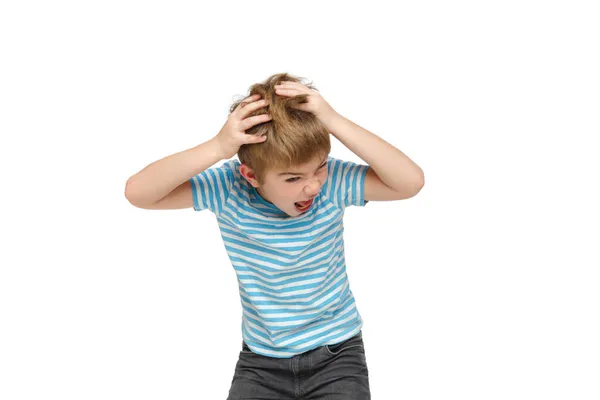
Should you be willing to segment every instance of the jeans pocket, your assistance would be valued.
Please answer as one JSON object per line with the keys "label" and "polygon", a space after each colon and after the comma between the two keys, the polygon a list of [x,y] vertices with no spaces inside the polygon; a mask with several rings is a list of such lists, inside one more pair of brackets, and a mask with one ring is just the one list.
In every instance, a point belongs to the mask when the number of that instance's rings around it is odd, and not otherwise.
{"label": "jeans pocket", "polygon": [[343,342],[335,344],[326,345],[324,346],[327,352],[331,355],[337,355],[344,351],[352,349],[356,351],[363,352],[364,354],[364,344],[362,340],[361,332],[358,334],[351,338]]}

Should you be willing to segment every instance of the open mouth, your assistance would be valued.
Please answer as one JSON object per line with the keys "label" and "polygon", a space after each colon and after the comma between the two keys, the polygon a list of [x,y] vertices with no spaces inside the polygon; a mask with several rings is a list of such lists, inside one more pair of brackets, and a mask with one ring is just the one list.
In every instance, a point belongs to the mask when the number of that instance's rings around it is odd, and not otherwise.
{"label": "open mouth", "polygon": [[304,212],[308,210],[312,205],[314,200],[314,198],[307,201],[301,202],[296,202],[295,205],[297,210],[301,212]]}

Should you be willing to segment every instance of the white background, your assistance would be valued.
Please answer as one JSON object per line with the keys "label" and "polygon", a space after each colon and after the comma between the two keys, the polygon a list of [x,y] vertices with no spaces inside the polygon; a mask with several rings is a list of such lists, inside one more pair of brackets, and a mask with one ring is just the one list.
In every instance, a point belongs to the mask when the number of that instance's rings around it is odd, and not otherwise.
{"label": "white background", "polygon": [[[127,178],[155,160],[213,138],[225,121],[230,104],[253,84],[281,71],[309,79],[338,112],[388,141],[412,158],[425,172],[425,186],[415,198],[346,210],[346,260],[351,287],[364,322],[363,333],[373,399],[600,399],[600,323],[598,146],[592,144],[600,132],[599,14],[588,1],[539,1],[301,2],[251,1],[200,3],[199,2],[113,1],[3,2],[0,8],[0,159],[2,176],[0,302],[0,397],[4,399],[226,399],[241,345],[241,309],[234,269],[229,263],[213,214],[204,210],[150,211],[133,208],[123,196]],[[334,139],[331,156],[357,162],[361,160]]]}

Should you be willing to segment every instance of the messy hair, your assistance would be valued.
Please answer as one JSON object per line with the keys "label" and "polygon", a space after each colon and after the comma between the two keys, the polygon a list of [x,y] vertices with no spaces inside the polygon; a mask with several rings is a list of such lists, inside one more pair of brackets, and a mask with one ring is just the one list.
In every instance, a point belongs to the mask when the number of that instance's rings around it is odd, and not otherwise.
{"label": "messy hair", "polygon": [[[310,83],[304,83],[302,78],[285,73],[273,74],[263,82],[254,84],[249,88],[249,93],[246,97],[258,94],[264,99],[268,100],[269,104],[249,114],[246,118],[267,113],[271,114],[271,120],[255,125],[246,131],[246,134],[261,136],[266,134],[267,140],[259,143],[242,145],[237,154],[240,162],[249,166],[254,172],[260,185],[264,182],[264,178],[268,169],[285,169],[309,162],[316,157],[323,157],[329,153],[331,149],[329,133],[323,124],[312,113],[292,108],[292,106],[307,102],[307,95],[303,94],[292,97],[287,97],[276,95],[274,87],[282,81],[291,81],[300,83],[314,90],[318,90]],[[240,103],[249,103],[241,100],[235,102],[230,108],[229,113],[233,112]]]}

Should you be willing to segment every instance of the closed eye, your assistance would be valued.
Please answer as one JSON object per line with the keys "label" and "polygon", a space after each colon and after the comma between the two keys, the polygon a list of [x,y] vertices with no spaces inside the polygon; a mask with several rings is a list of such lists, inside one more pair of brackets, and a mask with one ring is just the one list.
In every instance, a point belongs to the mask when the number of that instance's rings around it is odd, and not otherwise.
{"label": "closed eye", "polygon": [[[294,178],[289,178],[284,181],[288,182],[294,182],[299,179],[301,178],[299,177],[292,177]],[[319,169],[320,171],[323,168],[327,166],[327,162],[326,162],[320,166]]]}

